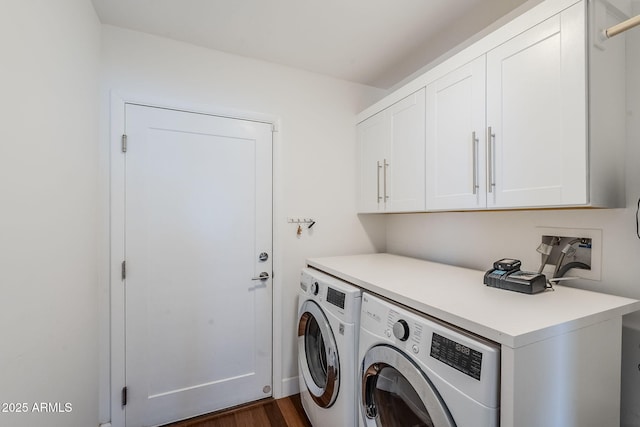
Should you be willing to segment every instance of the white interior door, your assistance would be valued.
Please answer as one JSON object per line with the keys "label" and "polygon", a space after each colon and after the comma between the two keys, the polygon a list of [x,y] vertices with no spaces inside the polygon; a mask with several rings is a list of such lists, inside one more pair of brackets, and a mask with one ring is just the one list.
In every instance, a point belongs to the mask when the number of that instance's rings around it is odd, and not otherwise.
{"label": "white interior door", "polygon": [[[272,125],[242,120],[127,104],[125,110],[127,142],[125,165],[125,244],[126,267],[125,289],[125,338],[127,401],[125,409],[126,426],[154,426],[271,396],[272,366],[272,279],[252,280],[262,272],[272,274]],[[268,260],[259,260],[263,252],[268,255]]]}

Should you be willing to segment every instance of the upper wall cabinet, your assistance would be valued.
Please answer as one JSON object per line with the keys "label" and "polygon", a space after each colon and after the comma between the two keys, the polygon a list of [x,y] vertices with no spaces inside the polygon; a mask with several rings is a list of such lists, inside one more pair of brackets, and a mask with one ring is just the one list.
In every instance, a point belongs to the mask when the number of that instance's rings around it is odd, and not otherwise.
{"label": "upper wall cabinet", "polygon": [[446,74],[427,86],[427,107],[426,186],[427,207],[432,210],[482,208],[486,206],[486,191],[485,116],[485,59],[484,55]]}
{"label": "upper wall cabinet", "polygon": [[360,183],[359,190],[359,211],[363,213],[425,211],[425,90],[421,89],[362,122],[357,125],[360,163],[359,167]]}
{"label": "upper wall cabinet", "polygon": [[578,3],[526,31],[487,53],[487,177],[487,207],[511,207],[581,205],[589,204],[587,160],[588,150],[586,133],[587,127],[585,29],[584,5]]}
{"label": "upper wall cabinet", "polygon": [[563,207],[624,207],[625,87],[625,36],[604,41],[600,38],[601,30],[625,18],[623,13],[606,1],[547,0],[427,72],[361,114],[360,120],[401,97],[403,92],[424,86],[426,91],[425,175],[426,210],[505,209]]}

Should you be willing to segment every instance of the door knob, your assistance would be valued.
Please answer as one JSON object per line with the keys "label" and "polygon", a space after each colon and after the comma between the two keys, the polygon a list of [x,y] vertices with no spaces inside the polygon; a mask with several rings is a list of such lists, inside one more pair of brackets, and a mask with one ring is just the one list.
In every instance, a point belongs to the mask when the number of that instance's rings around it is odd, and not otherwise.
{"label": "door knob", "polygon": [[269,279],[269,273],[265,272],[261,272],[258,277],[254,277],[250,280],[259,280],[263,281]]}

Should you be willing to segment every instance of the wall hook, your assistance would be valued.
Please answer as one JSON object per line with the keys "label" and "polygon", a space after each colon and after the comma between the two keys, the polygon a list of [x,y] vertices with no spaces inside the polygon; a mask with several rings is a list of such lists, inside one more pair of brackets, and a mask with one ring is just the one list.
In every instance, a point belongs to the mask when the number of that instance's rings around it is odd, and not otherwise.
{"label": "wall hook", "polygon": [[289,223],[300,224],[315,224],[315,221],[311,218],[287,218],[287,222]]}
{"label": "wall hook", "polygon": [[306,228],[309,230],[310,229],[314,226],[316,222],[314,219],[310,218],[287,218],[287,222],[293,224],[297,224],[296,236],[299,237],[302,235],[302,224],[307,224]]}

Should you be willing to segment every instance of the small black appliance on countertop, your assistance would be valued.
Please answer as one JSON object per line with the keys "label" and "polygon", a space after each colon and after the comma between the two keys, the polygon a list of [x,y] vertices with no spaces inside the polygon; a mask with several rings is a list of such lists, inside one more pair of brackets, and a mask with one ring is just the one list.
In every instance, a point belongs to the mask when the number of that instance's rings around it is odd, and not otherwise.
{"label": "small black appliance on countertop", "polygon": [[545,275],[533,272],[520,271],[521,261],[519,260],[506,258],[494,262],[493,268],[485,273],[484,278],[484,283],[488,286],[529,294],[535,294],[543,291],[547,288]]}

